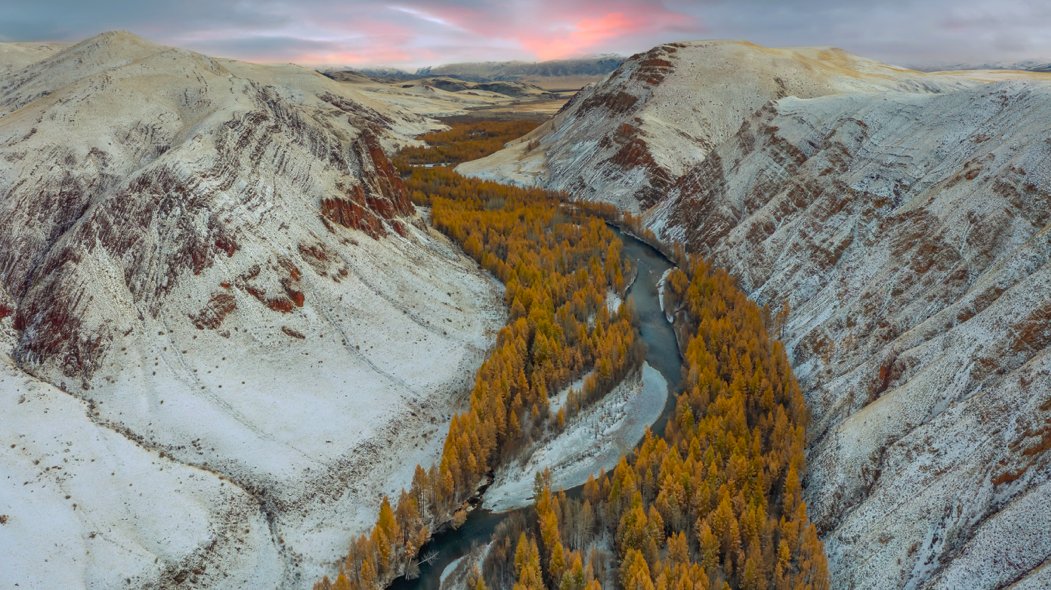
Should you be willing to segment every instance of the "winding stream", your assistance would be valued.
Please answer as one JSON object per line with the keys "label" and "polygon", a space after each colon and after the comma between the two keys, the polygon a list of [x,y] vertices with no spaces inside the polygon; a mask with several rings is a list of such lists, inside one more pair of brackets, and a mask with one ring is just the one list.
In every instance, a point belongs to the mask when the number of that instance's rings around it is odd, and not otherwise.
{"label": "winding stream", "polygon": [[[661,310],[657,285],[662,275],[673,266],[661,253],[647,244],[621,231],[614,229],[623,242],[625,256],[634,261],[638,270],[638,277],[626,295],[634,303],[642,338],[647,347],[645,360],[662,374],[667,381],[670,392],[677,392],[681,386],[681,359],[674,333]],[[420,577],[414,580],[399,578],[389,587],[393,590],[439,590],[441,574],[447,566],[469,552],[474,545],[484,545],[488,543],[497,524],[516,511],[497,513],[479,507],[469,513],[466,521],[460,528],[447,530],[433,537],[423,548],[422,555],[438,552],[432,561],[420,565]],[[675,408],[675,395],[668,395],[663,411],[651,429],[660,436]],[[519,511],[531,511],[532,506]]]}

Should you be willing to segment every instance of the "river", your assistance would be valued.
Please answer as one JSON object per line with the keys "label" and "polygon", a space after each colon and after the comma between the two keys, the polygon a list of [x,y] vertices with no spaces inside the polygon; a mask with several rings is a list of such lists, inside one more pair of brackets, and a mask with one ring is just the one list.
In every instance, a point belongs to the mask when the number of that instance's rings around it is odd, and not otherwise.
{"label": "river", "polygon": [[[645,360],[662,374],[668,383],[669,392],[677,392],[681,386],[681,358],[673,330],[660,307],[658,283],[662,275],[673,266],[661,253],[647,244],[616,229],[624,244],[624,255],[636,264],[639,275],[628,291],[627,297],[634,305],[638,319],[641,336],[647,347]],[[431,539],[423,548],[421,555],[437,554],[432,560],[420,566],[420,576],[414,580],[399,578],[389,587],[393,590],[439,590],[441,574],[447,566],[470,551],[473,546],[488,544],[496,525],[516,511],[497,513],[479,507],[469,513],[466,521],[460,528],[447,530]],[[651,429],[660,436],[675,407],[675,395],[668,395],[664,409]],[[532,507],[519,510],[530,511]]]}

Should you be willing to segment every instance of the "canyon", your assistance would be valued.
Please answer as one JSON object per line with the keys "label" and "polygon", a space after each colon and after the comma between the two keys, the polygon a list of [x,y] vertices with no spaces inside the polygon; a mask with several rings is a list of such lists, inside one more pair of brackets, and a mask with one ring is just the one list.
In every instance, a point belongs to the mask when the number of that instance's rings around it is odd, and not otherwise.
{"label": "canyon", "polygon": [[1051,583],[1051,523],[1044,507],[1051,499],[1051,356],[1051,265],[1051,180],[1047,168],[1051,78],[1039,73],[1002,71],[918,72],[881,64],[831,49],[774,49],[738,42],[671,43],[633,57],[603,82],[585,89],[549,122],[490,157],[458,166],[462,174],[562,190],[583,200],[611,203],[633,214],[667,246],[679,244],[729,270],[748,294],[779,318],[781,335],[812,412],[804,495],[827,552],[835,588],[999,587],[1038,588]]}
{"label": "canyon", "polygon": [[[922,72],[891,66],[828,48],[773,49],[743,42],[670,43],[632,57],[566,101],[520,80],[485,87],[436,67],[424,78],[390,83],[351,74],[325,76],[302,67],[254,65],[156,45],[119,31],[74,44],[0,44],[0,548],[20,567],[0,571],[0,586],[307,588],[345,553],[349,538],[370,528],[382,497],[410,485],[415,464],[429,465],[439,456],[448,427],[506,315],[501,285],[429,224],[426,211],[413,206],[388,155],[449,117],[477,113],[554,115],[539,127],[493,155],[457,166],[464,175],[563,191],[573,199],[610,204],[636,218],[669,252],[679,246],[729,270],[750,297],[768,309],[811,410],[803,493],[828,555],[833,588],[1047,587],[1051,580],[1051,256],[1051,76],[1035,72],[987,71]],[[504,487],[528,487],[503,472]]]}

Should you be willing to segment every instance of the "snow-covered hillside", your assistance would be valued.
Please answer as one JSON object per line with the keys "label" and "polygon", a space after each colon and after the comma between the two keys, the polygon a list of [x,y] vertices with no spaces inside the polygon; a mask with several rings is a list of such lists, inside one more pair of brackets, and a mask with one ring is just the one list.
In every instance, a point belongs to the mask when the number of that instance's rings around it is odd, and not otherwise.
{"label": "snow-covered hillside", "polygon": [[420,219],[382,150],[433,124],[303,68],[255,66],[150,44],[127,33],[108,33],[13,66],[0,84],[0,326],[3,355],[0,377],[0,553],[22,556],[0,568],[2,587],[307,587],[372,520],[381,495],[408,484],[413,466],[436,458],[448,423],[503,317],[499,285]]}
{"label": "snow-covered hillside", "polygon": [[571,191],[578,199],[609,201],[635,214],[659,201],[673,182],[719,143],[736,132],[744,118],[768,102],[786,96],[811,97],[846,91],[906,88],[923,91],[960,86],[965,83],[953,78],[941,79],[859,58],[835,49],[773,49],[738,42],[671,43],[633,57],[602,82],[583,90],[557,116],[504,151],[460,166],[461,173],[527,184],[538,182],[554,189]]}
{"label": "snow-covered hillside", "polygon": [[783,334],[813,415],[806,491],[811,514],[822,532],[836,588],[1045,587],[1051,580],[1051,522],[1045,507],[1051,503],[1051,178],[1051,78],[1032,73],[984,72],[920,73],[877,64],[833,50],[774,50],[741,43],[693,43],[667,45],[631,59],[605,82],[584,91],[552,122],[502,152],[459,168],[471,174],[570,190],[578,198],[605,200],[637,213],[662,239],[681,242],[730,270],[753,297],[777,310],[787,302],[791,311]]}

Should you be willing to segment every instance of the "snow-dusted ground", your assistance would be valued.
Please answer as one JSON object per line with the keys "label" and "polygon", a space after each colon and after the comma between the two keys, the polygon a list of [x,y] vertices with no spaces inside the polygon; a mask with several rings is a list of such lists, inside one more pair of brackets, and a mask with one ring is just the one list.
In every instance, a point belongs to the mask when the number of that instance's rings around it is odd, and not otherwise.
{"label": "snow-dusted ground", "polygon": [[[447,428],[505,316],[499,284],[407,207],[400,207],[375,142],[391,146],[432,123],[374,101],[304,68],[245,64],[154,45],[126,33],[109,33],[61,50],[16,70],[0,90],[0,274],[0,304],[16,313],[0,320],[0,515],[0,555],[19,556],[0,565],[0,587],[113,587],[304,588],[331,570],[352,537],[371,526],[381,498],[409,485],[415,463],[428,464],[438,457]],[[373,215],[386,234],[376,238],[323,217],[323,199],[357,199],[355,215]]]}
{"label": "snow-dusted ground", "polygon": [[[606,201],[637,214],[665,195],[670,183],[707,155],[708,151],[737,131],[743,119],[770,101],[787,95],[809,97],[844,92],[885,90],[900,88],[929,91],[973,83],[962,74],[936,77],[863,59],[832,48],[765,48],[747,42],[705,41],[665,45],[626,63],[606,80],[584,89],[551,120],[491,156],[458,165],[457,170],[465,175],[529,186],[539,185],[558,190],[570,190],[576,199]],[[640,147],[652,157],[652,161],[636,158]]]}
{"label": "snow-dusted ground", "polygon": [[1051,178],[1046,163],[1051,156],[1051,84],[1036,78],[930,94],[901,93],[849,94],[808,99],[784,98],[718,149],[685,180],[660,213],[670,230],[734,275],[755,299],[775,309],[787,301],[792,309],[784,333],[787,349],[812,411],[806,497],[810,516],[823,532],[834,581],[852,588],[951,587],[994,588],[1025,579],[1051,557],[1051,543],[1044,514],[1033,514],[1034,505],[1051,503],[1051,459],[1041,438],[1051,427],[1051,225]]}
{"label": "snow-dusted ground", "polygon": [[156,576],[157,562],[178,563],[200,551],[218,533],[236,536],[238,546],[251,552],[253,559],[225,562],[219,584],[233,589],[261,579],[280,579],[282,565],[265,518],[254,497],[214,473],[173,461],[89,419],[87,404],[17,369],[6,356],[0,359],[0,414],[3,428],[0,432],[0,514],[7,521],[0,525],[0,551],[4,556],[4,567],[0,568],[0,588],[113,588],[139,584]]}
{"label": "snow-dusted ground", "polygon": [[449,578],[459,567],[463,563],[466,556],[463,556],[451,562],[445,567],[441,573],[439,582],[440,586],[444,586]]}
{"label": "snow-dusted ground", "polygon": [[570,392],[575,391],[580,392],[583,388],[584,382],[591,373],[589,372],[578,379],[569,385],[560,390],[557,394],[549,398],[549,410],[552,415],[556,415],[566,403]]}
{"label": "snow-dusted ground", "polygon": [[[373,277],[375,291],[343,282],[344,308],[328,310],[328,319],[289,320],[307,339],[291,339],[276,326],[253,328],[259,344],[230,346],[230,340],[209,332],[174,330],[163,343],[128,345],[140,357],[126,360],[112,382],[99,387],[84,401],[20,370],[5,353],[0,378],[0,513],[8,517],[0,529],[0,551],[18,566],[0,568],[0,587],[114,587],[127,578],[142,586],[173,582],[183,570],[201,569],[203,574],[183,580],[204,587],[303,587],[322,574],[345,550],[350,536],[372,525],[381,494],[392,495],[410,484],[415,464],[428,465],[439,455],[449,423],[501,317],[496,285],[480,282],[465,293],[463,278],[475,276],[466,260],[453,281],[428,274],[455,259],[455,251],[436,236],[432,245],[453,259],[399,260],[372,243],[380,268],[357,267],[356,274]],[[442,302],[433,285],[456,294],[452,301]],[[434,336],[432,325],[444,326],[455,339]],[[392,292],[403,297],[396,306],[380,294]],[[11,333],[11,317],[0,322]]]}
{"label": "snow-dusted ground", "polygon": [[661,276],[657,283],[658,293],[658,300],[661,311],[664,312],[666,320],[670,323],[673,322],[673,318],[665,307],[664,296],[668,277],[673,272],[674,268],[668,268]]}
{"label": "snow-dusted ground", "polygon": [[602,470],[609,470],[641,440],[647,428],[657,420],[665,405],[668,394],[668,383],[659,372],[645,362],[641,371],[629,377],[603,398],[585,409],[556,436],[540,442],[527,459],[506,465],[496,473],[494,482],[486,492],[483,507],[495,511],[505,511],[529,505],[532,500],[536,473],[550,468],[552,488],[556,490],[569,489],[585,483],[589,475],[597,475]]}
{"label": "snow-dusted ground", "polygon": [[618,312],[623,302],[622,297],[617,293],[609,289],[606,296],[606,305],[608,313],[612,315]]}
{"label": "snow-dusted ground", "polygon": [[31,43],[0,43],[0,75],[6,75],[33,63],[41,60],[66,47],[63,43]]}
{"label": "snow-dusted ground", "polygon": [[440,580],[440,590],[465,590],[471,588],[468,584],[468,578],[474,570],[481,572],[485,561],[492,547],[492,541],[482,545],[475,546],[465,555],[451,563],[443,570]]}

